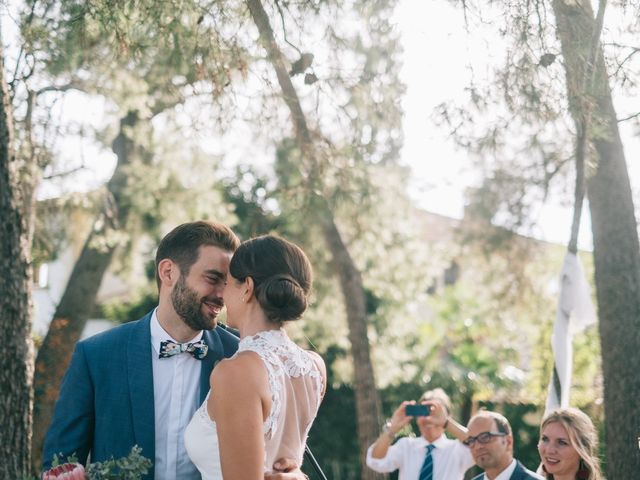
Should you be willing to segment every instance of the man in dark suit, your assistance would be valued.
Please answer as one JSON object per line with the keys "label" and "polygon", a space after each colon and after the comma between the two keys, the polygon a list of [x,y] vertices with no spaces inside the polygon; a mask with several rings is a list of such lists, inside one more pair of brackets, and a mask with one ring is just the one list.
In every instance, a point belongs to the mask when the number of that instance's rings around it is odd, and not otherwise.
{"label": "man in dark suit", "polygon": [[499,413],[488,411],[481,411],[468,422],[468,436],[464,443],[469,446],[476,465],[485,470],[483,474],[477,476],[472,480],[544,480],[541,476],[527,469],[517,460],[513,458],[513,439],[511,427],[507,419]]}
{"label": "man in dark suit", "polygon": [[[42,467],[49,469],[55,454],[64,459],[74,453],[82,463],[126,456],[134,445],[142,447],[142,455],[153,460],[153,467],[144,480],[200,480],[200,474],[187,456],[183,440],[185,428],[209,390],[209,377],[214,366],[218,361],[234,354],[239,343],[236,337],[217,324],[216,320],[224,305],[222,298],[230,260],[239,243],[238,237],[227,227],[218,223],[201,221],[180,225],[163,238],[156,253],[156,277],[159,290],[159,306],[142,318],[89,338],[77,344],[63,381],[50,427],[45,438]],[[301,473],[275,475],[267,478],[304,478]]]}

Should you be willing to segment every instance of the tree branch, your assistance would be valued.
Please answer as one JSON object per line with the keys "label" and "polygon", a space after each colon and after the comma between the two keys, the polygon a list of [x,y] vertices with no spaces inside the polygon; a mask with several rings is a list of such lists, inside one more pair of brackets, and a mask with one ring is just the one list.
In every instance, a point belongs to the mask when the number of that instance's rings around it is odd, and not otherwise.
{"label": "tree branch", "polygon": [[87,93],[79,84],[74,82],[70,82],[69,84],[63,85],[58,86],[54,85],[47,86],[33,92],[36,97],[37,97],[44,93],[53,92],[65,92],[71,90],[77,90],[82,92]]}
{"label": "tree branch", "polygon": [[617,119],[617,123],[621,123],[632,119],[640,117],[640,112],[636,112],[636,113],[630,115],[626,117],[620,118],[622,119]]}
{"label": "tree branch", "polygon": [[269,58],[275,69],[278,81],[282,90],[284,99],[291,113],[295,134],[299,141],[299,144],[310,150],[303,153],[309,154],[312,149],[312,140],[310,131],[296,91],[290,78],[288,73],[284,56],[275,42],[272,28],[268,21],[268,17],[261,3],[255,0],[247,0],[247,4],[258,29],[260,34],[260,39],[263,46],[266,50]]}
{"label": "tree branch", "polygon": [[618,65],[615,72],[614,71],[613,77],[616,77],[626,62],[628,62],[636,53],[640,52],[640,47],[629,47],[627,48],[632,48],[631,52],[628,54],[626,56],[622,61],[618,62]]}
{"label": "tree branch", "polygon": [[302,55],[302,51],[295,45],[290,42],[287,37],[286,30],[285,26],[286,28],[284,17],[284,13],[281,7],[279,0],[275,0],[274,2],[279,13],[280,18],[282,26],[283,35],[284,41],[298,52],[298,54]]}
{"label": "tree branch", "polygon": [[85,169],[87,165],[83,165],[76,167],[72,169],[61,172],[55,173],[45,176],[43,176],[43,180],[51,180],[57,178],[65,177],[72,174]]}
{"label": "tree branch", "polygon": [[[16,59],[15,67],[12,79],[8,84],[12,92],[14,91],[14,83],[17,77],[25,47],[23,42],[20,48],[18,55]],[[35,10],[37,2],[33,1],[29,15],[25,23],[27,26],[31,24],[35,15]]]}
{"label": "tree branch", "polygon": [[623,44],[616,42],[605,42],[607,43],[602,43],[602,45],[607,47],[610,46],[626,49],[632,49],[636,50],[640,49],[640,47],[635,47],[637,46]]}
{"label": "tree branch", "polygon": [[[573,253],[577,253],[577,247],[582,209],[585,191],[585,159],[587,148],[589,126],[591,122],[592,102],[586,101],[581,108],[581,121],[576,122],[578,134],[576,146],[576,180],[574,194],[575,200],[570,239],[568,246],[568,250]],[[597,54],[601,47],[600,40],[607,0],[600,0],[598,10],[595,21],[588,61],[584,71],[583,94],[591,98],[597,70],[596,65],[598,56]]]}

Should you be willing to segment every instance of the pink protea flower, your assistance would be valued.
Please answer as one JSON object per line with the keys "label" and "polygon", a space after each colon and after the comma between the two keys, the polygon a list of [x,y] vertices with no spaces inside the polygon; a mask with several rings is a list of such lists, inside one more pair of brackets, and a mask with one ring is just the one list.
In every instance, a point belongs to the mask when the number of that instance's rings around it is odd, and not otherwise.
{"label": "pink protea flower", "polygon": [[64,463],[48,470],[42,474],[42,480],[86,480],[84,466],[78,463]]}

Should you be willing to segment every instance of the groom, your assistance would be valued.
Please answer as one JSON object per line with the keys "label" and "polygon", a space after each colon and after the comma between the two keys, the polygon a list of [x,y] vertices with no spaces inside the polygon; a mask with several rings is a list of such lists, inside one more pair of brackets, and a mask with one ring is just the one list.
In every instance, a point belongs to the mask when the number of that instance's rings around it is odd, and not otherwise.
{"label": "groom", "polygon": [[[215,323],[223,307],[222,295],[226,280],[230,260],[240,241],[229,228],[219,223],[199,221],[178,226],[162,239],[156,254],[156,278],[159,289],[159,306],[142,318],[89,338],[77,344],[63,381],[50,427],[45,438],[42,467],[49,469],[55,454],[64,459],[74,453],[82,463],[100,461],[127,456],[135,444],[142,448],[142,455],[153,460],[153,467],[144,480],[200,480],[200,475],[187,456],[183,439],[186,426],[208,392],[210,373],[217,361],[235,354],[239,339]],[[296,473],[266,475],[265,479],[304,479],[298,469]]]}

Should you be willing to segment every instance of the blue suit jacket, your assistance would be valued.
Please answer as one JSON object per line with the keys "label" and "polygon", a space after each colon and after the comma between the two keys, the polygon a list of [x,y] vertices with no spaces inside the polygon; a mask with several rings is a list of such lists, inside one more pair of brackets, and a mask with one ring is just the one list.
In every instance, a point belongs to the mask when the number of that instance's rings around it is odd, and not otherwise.
{"label": "blue suit jacket", "polygon": [[[142,447],[142,455],[155,461],[155,428],[151,338],[150,333],[151,312],[141,319],[122,325],[77,343],[69,366],[62,382],[51,425],[45,438],[43,457],[43,469],[49,468],[55,453],[64,459],[74,453],[82,463],[86,463],[89,453],[92,461],[100,461],[127,456],[134,445]],[[200,401],[203,401],[209,389],[209,376],[216,362],[230,356],[237,350],[238,338],[220,327],[204,332],[203,339],[209,347],[208,353],[203,360],[200,381]],[[153,467],[145,479],[154,479]]]}
{"label": "blue suit jacket", "polygon": [[[544,480],[543,477],[527,469],[523,465],[523,464],[518,461],[516,467],[509,480]],[[481,480],[484,474],[480,474],[471,480]]]}

